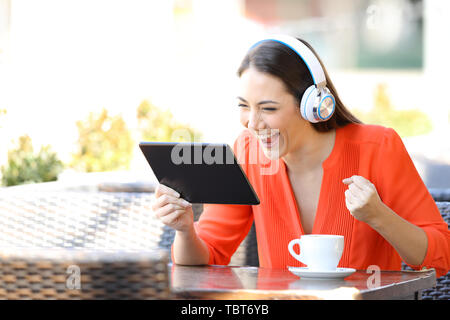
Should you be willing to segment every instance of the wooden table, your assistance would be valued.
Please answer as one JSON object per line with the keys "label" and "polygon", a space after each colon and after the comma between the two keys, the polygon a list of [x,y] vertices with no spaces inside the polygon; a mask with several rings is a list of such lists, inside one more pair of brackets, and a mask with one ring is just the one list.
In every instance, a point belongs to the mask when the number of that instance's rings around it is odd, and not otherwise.
{"label": "wooden table", "polygon": [[381,271],[378,283],[372,280],[375,275],[364,270],[358,270],[353,274],[343,279],[335,280],[302,279],[287,270],[250,267],[214,266],[183,266],[171,264],[169,266],[171,292],[174,298],[187,299],[230,299],[235,300],[272,299],[295,300],[340,299],[420,299],[420,291],[435,286],[436,282],[435,269],[429,269],[421,271]]}

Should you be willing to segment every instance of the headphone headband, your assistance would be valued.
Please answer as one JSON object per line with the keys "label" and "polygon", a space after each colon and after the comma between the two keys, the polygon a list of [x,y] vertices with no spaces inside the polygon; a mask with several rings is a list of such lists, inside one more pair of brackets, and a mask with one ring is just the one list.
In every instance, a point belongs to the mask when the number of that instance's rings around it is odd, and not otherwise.
{"label": "headphone headband", "polygon": [[320,87],[322,88],[326,86],[326,78],[323,70],[321,65],[319,61],[313,52],[303,43],[297,39],[293,37],[285,35],[275,35],[268,38],[259,41],[252,46],[252,48],[261,43],[262,42],[271,40],[281,43],[290,48],[303,60],[307,67],[313,79],[313,81],[316,87]]}

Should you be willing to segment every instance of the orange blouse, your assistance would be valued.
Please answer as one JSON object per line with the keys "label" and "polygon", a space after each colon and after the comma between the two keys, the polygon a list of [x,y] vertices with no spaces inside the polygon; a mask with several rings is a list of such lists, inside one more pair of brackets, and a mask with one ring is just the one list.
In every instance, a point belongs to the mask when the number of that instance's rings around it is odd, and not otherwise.
{"label": "orange blouse", "polygon": [[[374,125],[350,124],[336,130],[335,144],[330,155],[323,163],[323,179],[312,234],[330,234],[343,235],[345,239],[345,247],[338,267],[349,267],[364,270],[371,265],[377,265],[383,270],[401,270],[401,258],[391,245],[379,234],[368,225],[355,219],[346,208],[344,193],[347,187],[342,180],[353,175],[363,176],[374,184],[382,201],[396,213],[424,230],[428,238],[428,247],[426,257],[421,265],[411,266],[415,269],[426,267],[434,267],[438,276],[445,275],[450,268],[450,232],[435,203],[419,175],[400,138],[394,130]],[[257,139],[248,130],[244,130],[234,142],[234,152],[261,202],[259,205],[235,205],[205,204],[203,213],[195,225],[198,236],[205,241],[209,249],[209,264],[228,264],[232,255],[246,236],[254,220],[256,229],[260,267],[271,268],[285,268],[289,266],[305,266],[290,255],[287,248],[289,241],[304,234],[296,201],[283,159],[270,160],[265,157]]]}

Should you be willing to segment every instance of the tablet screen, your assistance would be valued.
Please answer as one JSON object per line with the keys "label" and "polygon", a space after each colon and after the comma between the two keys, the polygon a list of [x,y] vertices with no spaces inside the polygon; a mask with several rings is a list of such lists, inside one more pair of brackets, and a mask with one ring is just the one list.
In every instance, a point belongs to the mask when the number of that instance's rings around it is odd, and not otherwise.
{"label": "tablet screen", "polygon": [[231,148],[228,144],[206,143],[141,142],[139,146],[159,182],[177,191],[182,198],[192,203],[240,204],[256,205],[260,203],[258,197],[241,167],[237,161]]}

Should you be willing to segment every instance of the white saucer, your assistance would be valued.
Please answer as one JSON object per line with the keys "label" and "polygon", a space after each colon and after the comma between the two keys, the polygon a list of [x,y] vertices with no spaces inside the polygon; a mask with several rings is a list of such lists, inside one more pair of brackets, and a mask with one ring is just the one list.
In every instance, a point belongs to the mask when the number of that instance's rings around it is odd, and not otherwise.
{"label": "white saucer", "polygon": [[356,270],[352,268],[338,268],[334,271],[324,271],[312,270],[306,267],[288,267],[288,270],[294,274],[302,278],[315,279],[339,279],[344,278],[354,273]]}

